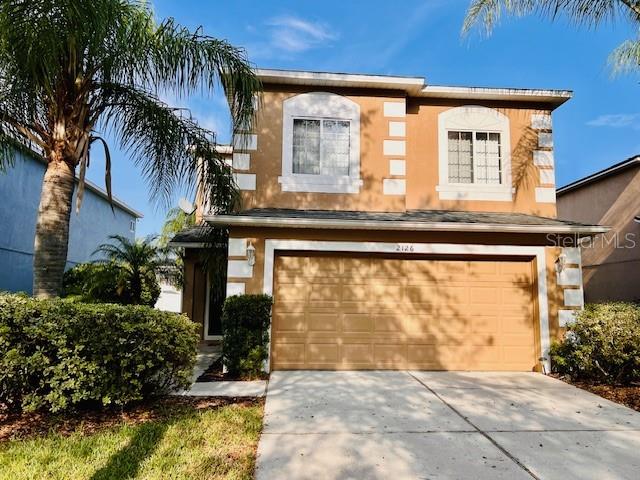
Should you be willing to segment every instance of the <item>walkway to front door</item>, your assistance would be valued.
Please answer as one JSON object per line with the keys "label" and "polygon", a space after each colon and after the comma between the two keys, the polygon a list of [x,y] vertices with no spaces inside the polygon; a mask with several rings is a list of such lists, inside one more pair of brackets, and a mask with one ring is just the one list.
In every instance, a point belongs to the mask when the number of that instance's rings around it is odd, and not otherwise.
{"label": "walkway to front door", "polygon": [[540,374],[528,373],[386,372],[277,371],[272,374],[268,387],[264,428],[258,451],[256,479],[495,479],[637,479],[640,470],[640,414],[634,411]]}

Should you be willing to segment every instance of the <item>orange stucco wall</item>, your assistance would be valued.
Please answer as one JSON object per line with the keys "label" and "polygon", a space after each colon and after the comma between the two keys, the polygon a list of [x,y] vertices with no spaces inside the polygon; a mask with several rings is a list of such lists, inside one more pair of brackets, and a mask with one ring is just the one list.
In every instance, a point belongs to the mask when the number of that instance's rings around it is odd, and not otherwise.
{"label": "orange stucco wall", "polygon": [[[421,98],[406,98],[399,91],[395,97],[390,91],[352,90],[318,88],[303,89],[286,86],[267,85],[254,127],[258,148],[250,152],[251,160],[250,169],[241,173],[256,174],[256,191],[242,191],[243,209],[260,208],[281,208],[371,211],[400,211],[416,209],[432,209],[503,212],[517,212],[556,217],[555,203],[536,203],[535,188],[540,185],[538,167],[533,164],[533,150],[538,148],[538,133],[530,127],[532,113],[549,113],[548,107],[538,105],[498,102],[486,102]],[[283,192],[277,176],[282,175],[283,122],[283,101],[298,94],[313,91],[328,91],[345,96],[359,105],[361,113],[360,142],[360,168],[363,185],[358,194],[342,194]],[[439,181],[438,162],[438,114],[448,109],[466,105],[481,105],[498,110],[509,118],[513,185],[515,192],[513,201],[440,200],[436,188]],[[406,162],[406,195],[383,195],[383,179],[394,178],[389,171],[389,160],[396,157],[383,154],[383,141],[397,139],[389,136],[389,120],[406,121],[406,154],[403,158]],[[406,102],[406,118],[384,117],[383,102]]]}

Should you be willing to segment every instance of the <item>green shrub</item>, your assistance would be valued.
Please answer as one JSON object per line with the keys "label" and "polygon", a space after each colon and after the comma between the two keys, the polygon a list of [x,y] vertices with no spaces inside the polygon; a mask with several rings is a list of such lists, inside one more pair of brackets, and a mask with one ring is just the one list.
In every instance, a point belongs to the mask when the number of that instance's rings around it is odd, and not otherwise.
{"label": "green shrub", "polygon": [[12,409],[62,411],[85,405],[122,405],[166,393],[174,389],[188,387],[195,361],[198,338],[196,325],[183,315],[160,311],[144,306],[125,306],[110,304],[86,304],[57,299],[53,300],[38,300],[22,295],[0,294],[0,403]]}
{"label": "green shrub", "polygon": [[594,380],[614,384],[627,384],[640,381],[640,306],[627,303],[588,304],[583,311],[578,313],[576,321],[568,326],[564,341],[553,343],[550,354],[554,370],[559,373],[568,375],[575,379]]}
{"label": "green shrub", "polygon": [[[65,272],[63,280],[64,295],[80,299],[84,302],[95,303],[108,303],[133,304],[137,301],[132,297],[130,281],[127,275],[124,275],[123,267],[113,262],[105,263],[88,263],[78,264]],[[143,278],[140,304],[154,306],[160,294],[161,290],[155,274],[151,271],[145,271]]]}
{"label": "green shrub", "polygon": [[222,322],[223,339],[222,346],[222,354],[223,362],[229,374],[233,376],[241,375],[250,376],[257,376],[262,370],[264,361],[268,356],[269,328],[271,317],[272,298],[267,295],[241,295],[229,297],[223,306]]}

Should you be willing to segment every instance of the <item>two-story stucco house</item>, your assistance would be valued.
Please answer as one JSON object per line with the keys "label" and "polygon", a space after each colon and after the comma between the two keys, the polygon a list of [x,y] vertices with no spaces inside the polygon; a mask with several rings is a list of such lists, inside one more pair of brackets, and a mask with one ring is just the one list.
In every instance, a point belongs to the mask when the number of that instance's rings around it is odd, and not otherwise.
{"label": "two-story stucco house", "polygon": [[[243,199],[242,210],[234,215],[203,214],[204,222],[229,229],[227,295],[264,292],[274,297],[269,369],[401,369],[530,371],[548,367],[547,348],[583,303],[579,250],[574,247],[576,238],[602,232],[603,227],[556,220],[551,112],[572,97],[570,91],[427,86],[423,78],[291,71],[258,70],[265,89],[253,128],[235,137],[232,167]],[[196,321],[205,323],[203,338],[213,338],[207,311],[207,280],[187,254],[184,307]],[[175,239],[195,253],[199,245],[197,237],[187,235]]]}

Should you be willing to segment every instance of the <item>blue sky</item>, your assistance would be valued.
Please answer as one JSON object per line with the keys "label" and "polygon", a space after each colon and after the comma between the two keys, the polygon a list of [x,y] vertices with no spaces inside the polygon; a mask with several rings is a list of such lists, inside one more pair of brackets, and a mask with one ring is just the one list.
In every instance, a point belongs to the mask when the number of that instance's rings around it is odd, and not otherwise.
{"label": "blue sky", "polygon": [[[493,86],[572,89],[575,97],[554,113],[554,135],[558,186],[640,153],[640,87],[638,74],[612,77],[607,55],[621,42],[634,36],[634,30],[627,24],[610,25],[594,30],[575,27],[562,19],[554,23],[535,17],[504,19],[489,38],[475,33],[465,40],[460,37],[460,29],[469,0],[387,1],[244,1],[164,0],[153,2],[157,18],[173,17],[180,23],[193,28],[202,25],[206,33],[246,48],[251,61],[259,67],[422,76],[431,84],[477,86]],[[146,217],[139,223],[138,234],[144,235],[160,231],[166,210],[150,202],[147,186],[139,171],[126,156],[113,149],[113,188],[115,195],[143,213]],[[228,116],[223,97],[216,96],[169,102],[190,108],[201,124],[217,132],[219,143],[230,139]],[[104,184],[102,164],[97,155],[87,176],[100,185]]]}

